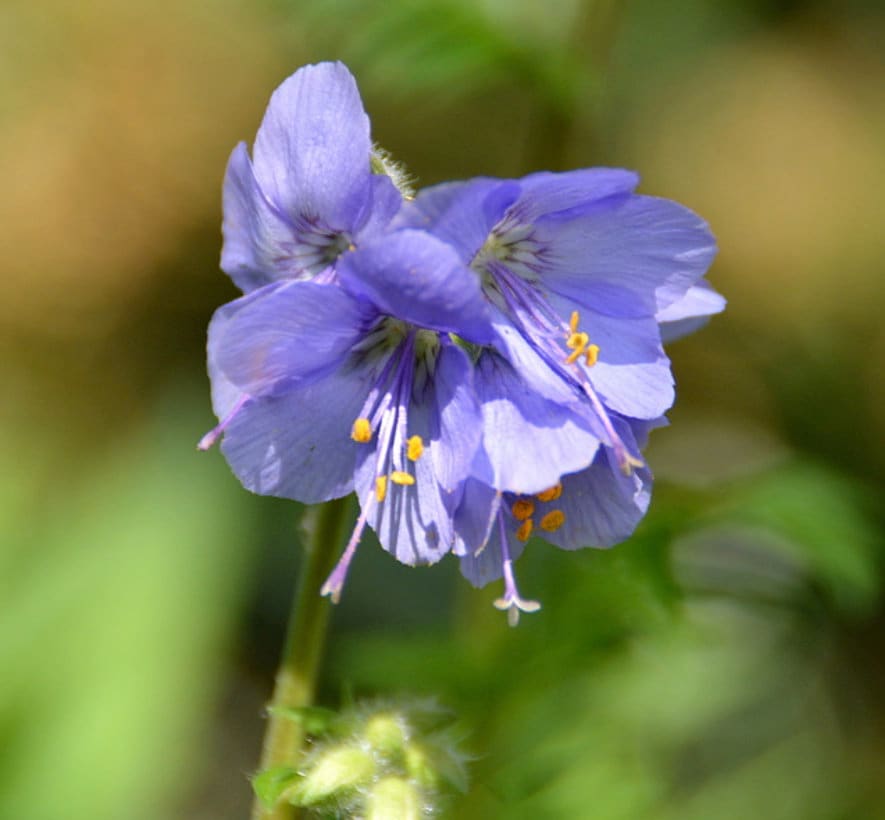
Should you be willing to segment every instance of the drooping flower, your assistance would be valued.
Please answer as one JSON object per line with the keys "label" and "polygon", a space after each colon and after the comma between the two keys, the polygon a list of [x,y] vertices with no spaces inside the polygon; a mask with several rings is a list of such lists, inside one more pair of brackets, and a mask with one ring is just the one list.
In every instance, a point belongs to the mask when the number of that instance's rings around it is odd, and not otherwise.
{"label": "drooping flower", "polygon": [[[510,625],[516,625],[520,612],[535,612],[540,606],[538,602],[522,598],[518,590],[513,566],[530,538],[537,536],[563,549],[574,550],[588,547],[607,548],[628,539],[647,510],[651,498],[652,476],[647,466],[636,467],[627,474],[620,469],[611,448],[599,447],[589,467],[564,475],[541,491],[529,493],[501,492],[473,478],[466,481],[455,521],[457,539],[453,551],[460,559],[462,573],[478,588],[503,576],[505,583],[504,594],[494,605],[507,612]],[[640,423],[615,416],[614,421],[620,437],[632,451],[641,451],[651,428],[667,423],[662,419]]]}
{"label": "drooping flower", "polygon": [[[693,321],[722,309],[722,299],[701,280],[715,253],[715,243],[705,223],[691,211],[671,201],[634,194],[637,175],[618,169],[593,169],[560,174],[540,173],[515,181],[483,179],[441,185],[421,192],[414,202],[406,204],[395,222],[426,229],[452,245],[481,279],[484,295],[493,307],[498,337],[493,348],[477,352],[475,383],[483,414],[484,434],[458,516],[458,551],[466,575],[479,584],[504,575],[507,591],[501,603],[517,614],[521,604],[511,565],[532,531],[566,548],[609,545],[628,536],[646,510],[652,478],[640,456],[638,439],[668,411],[674,397],[670,364],[662,345],[662,325],[674,336],[690,330]],[[553,487],[561,488],[563,506],[545,509],[545,499]],[[607,499],[604,506],[588,503],[589,499]],[[576,512],[594,509],[594,516]]]}
{"label": "drooping flower", "polygon": [[372,524],[385,548],[406,564],[433,563],[449,551],[454,540],[452,518],[481,435],[479,407],[472,389],[471,361],[449,334],[474,344],[487,344],[495,335],[476,275],[461,264],[455,252],[439,240],[419,231],[403,230],[368,241],[339,259],[336,284],[294,280],[265,287],[219,310],[209,330],[209,354],[226,383],[250,398],[237,404],[225,426],[222,449],[236,475],[249,490],[314,503],[356,491],[363,509],[356,531],[326,589],[334,596],[340,591],[348,563],[366,523]]}

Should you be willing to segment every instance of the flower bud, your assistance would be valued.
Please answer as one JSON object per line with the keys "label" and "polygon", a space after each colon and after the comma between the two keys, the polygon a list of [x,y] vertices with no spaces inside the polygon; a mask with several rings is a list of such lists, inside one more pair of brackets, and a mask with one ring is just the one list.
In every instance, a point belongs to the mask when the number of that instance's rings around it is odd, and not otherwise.
{"label": "flower bud", "polygon": [[370,717],[366,722],[363,734],[369,745],[378,753],[389,758],[397,757],[402,754],[405,742],[405,738],[401,723],[393,713],[381,712]]}
{"label": "flower bud", "polygon": [[375,773],[375,762],[371,753],[354,746],[338,746],[332,747],[318,755],[302,780],[294,786],[285,796],[288,800],[296,805],[310,806],[329,799],[340,797],[358,787],[368,783]]}
{"label": "flower bud", "polygon": [[424,816],[421,795],[418,789],[405,779],[394,776],[384,778],[374,785],[367,797],[366,808],[366,820],[417,820]]}

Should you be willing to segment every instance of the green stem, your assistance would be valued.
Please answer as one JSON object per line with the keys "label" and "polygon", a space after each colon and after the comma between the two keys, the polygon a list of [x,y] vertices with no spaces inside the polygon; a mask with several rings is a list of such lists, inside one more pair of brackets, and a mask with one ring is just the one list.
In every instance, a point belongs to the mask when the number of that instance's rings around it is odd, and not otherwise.
{"label": "green stem", "polygon": [[[278,713],[281,707],[298,708],[313,705],[317,680],[331,607],[330,601],[320,595],[320,589],[333,567],[348,519],[349,501],[344,498],[326,503],[305,513],[305,557],[291,610],[283,655],[276,677],[262,753],[260,770],[282,765],[295,765],[304,740],[304,731],[299,723]],[[268,810],[256,797],[251,820],[294,820],[300,811],[295,807],[283,803]]]}

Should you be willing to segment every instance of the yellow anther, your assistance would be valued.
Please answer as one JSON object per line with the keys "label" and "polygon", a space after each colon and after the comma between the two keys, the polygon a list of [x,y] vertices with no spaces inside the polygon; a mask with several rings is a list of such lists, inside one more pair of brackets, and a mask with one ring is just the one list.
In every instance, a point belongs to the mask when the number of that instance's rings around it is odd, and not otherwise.
{"label": "yellow anther", "polygon": [[594,344],[590,344],[586,350],[586,363],[588,367],[595,365],[598,359],[600,349],[598,345]]}
{"label": "yellow anther", "polygon": [[378,476],[375,480],[375,486],[376,498],[379,503],[383,502],[385,500],[387,487],[387,476]]}
{"label": "yellow anther", "polygon": [[549,502],[558,499],[562,493],[562,485],[559,483],[535,496],[540,502]]}
{"label": "yellow anther", "polygon": [[414,462],[420,458],[424,450],[424,444],[422,439],[419,435],[414,435],[407,440],[407,455],[409,459]]}
{"label": "yellow anther", "polygon": [[369,420],[361,417],[355,420],[352,427],[351,438],[358,443],[367,443],[371,440],[372,434],[371,424]]}
{"label": "yellow anther", "polygon": [[568,338],[566,343],[567,347],[573,350],[582,351],[584,350],[589,342],[589,335],[584,332],[580,332],[574,331]]}
{"label": "yellow anther", "polygon": [[562,526],[565,520],[565,514],[560,510],[553,510],[544,515],[540,522],[540,527],[547,532],[554,532]]}
{"label": "yellow anther", "polygon": [[534,511],[534,504],[530,499],[516,499],[512,506],[511,510],[515,518],[519,521],[524,521],[532,515]]}
{"label": "yellow anther", "polygon": [[404,486],[407,486],[415,484],[415,478],[411,474],[401,471],[393,471],[390,475],[390,479],[393,483]]}
{"label": "yellow anther", "polygon": [[572,334],[576,333],[580,319],[578,311],[572,311],[569,324],[570,328]]}
{"label": "yellow anther", "polygon": [[516,533],[516,538],[523,542],[527,541],[531,535],[533,528],[533,522],[531,518],[528,518],[521,524]]}

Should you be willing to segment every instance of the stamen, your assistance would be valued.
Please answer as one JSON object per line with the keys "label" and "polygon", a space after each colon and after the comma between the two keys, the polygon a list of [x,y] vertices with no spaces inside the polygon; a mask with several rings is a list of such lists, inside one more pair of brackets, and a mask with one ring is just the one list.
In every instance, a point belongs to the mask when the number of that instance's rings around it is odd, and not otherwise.
{"label": "stamen", "polygon": [[562,495],[562,487],[561,483],[557,483],[556,485],[536,495],[537,499],[542,502],[548,502],[556,500]]}
{"label": "stamen", "polygon": [[531,535],[533,528],[533,520],[530,517],[521,523],[516,533],[516,538],[522,542],[527,541]]}
{"label": "stamen", "polygon": [[367,418],[361,417],[355,420],[352,427],[351,438],[358,443],[367,443],[371,440],[372,434],[371,422]]}
{"label": "stamen", "polygon": [[354,555],[367,521],[368,516],[374,504],[373,500],[370,495],[356,523],[352,535],[341,557],[333,570],[328,577],[320,591],[320,595],[330,597],[331,601],[336,604],[340,601],[341,592],[345,582],[350,563]]}
{"label": "stamen", "polygon": [[415,462],[422,456],[424,449],[424,444],[422,438],[418,435],[414,435],[407,440],[407,456],[411,461]]}
{"label": "stamen", "polygon": [[574,311],[571,313],[569,325],[572,334],[576,333],[579,323],[580,319],[578,311]]}
{"label": "stamen", "polygon": [[530,518],[534,511],[534,505],[531,500],[522,498],[515,501],[511,508],[512,513],[518,521],[524,521],[529,518]]}
{"label": "stamen", "polygon": [[571,334],[567,340],[566,344],[568,348],[572,349],[572,353],[566,358],[566,364],[573,364],[578,358],[584,354],[589,343],[589,335],[584,332],[576,332]]}
{"label": "stamen", "polygon": [[565,515],[563,511],[559,510],[552,510],[542,517],[540,523],[540,527],[547,532],[554,532],[560,528],[565,521]]}
{"label": "stamen", "polygon": [[595,365],[598,360],[600,349],[598,345],[594,344],[590,344],[587,348],[586,353],[586,364],[589,368]]}
{"label": "stamen", "polygon": [[387,476],[378,476],[375,480],[375,492],[378,503],[382,502],[385,500],[387,488]]}
{"label": "stamen", "polygon": [[390,475],[390,479],[393,483],[404,486],[415,485],[415,477],[408,473],[401,471],[393,471]]}
{"label": "stamen", "polygon": [[205,451],[209,449],[213,446],[229,424],[250,397],[244,393],[224,418],[217,426],[205,434],[200,440],[197,445],[198,450]]}

